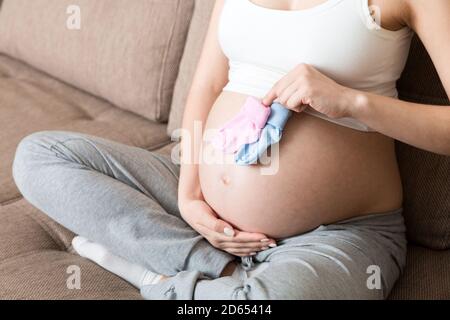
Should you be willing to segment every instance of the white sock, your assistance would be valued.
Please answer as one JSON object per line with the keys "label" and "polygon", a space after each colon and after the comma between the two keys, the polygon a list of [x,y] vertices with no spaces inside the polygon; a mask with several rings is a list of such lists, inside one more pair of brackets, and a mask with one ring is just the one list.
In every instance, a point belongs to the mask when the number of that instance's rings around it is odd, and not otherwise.
{"label": "white sock", "polygon": [[92,242],[85,238],[81,237],[75,237],[72,242],[72,246],[79,255],[88,259],[96,263],[105,269],[113,273],[127,281],[139,289],[146,285],[150,285],[158,283],[163,277],[160,275],[152,272],[139,265],[131,263],[121,258],[110,253],[106,248],[99,244]]}

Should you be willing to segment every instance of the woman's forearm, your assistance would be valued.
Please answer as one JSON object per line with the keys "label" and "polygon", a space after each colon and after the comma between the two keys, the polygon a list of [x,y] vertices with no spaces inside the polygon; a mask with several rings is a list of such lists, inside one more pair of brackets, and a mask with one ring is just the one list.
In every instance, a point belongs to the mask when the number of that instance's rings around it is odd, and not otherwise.
{"label": "woman's forearm", "polygon": [[377,95],[353,90],[349,90],[350,104],[349,113],[351,117],[361,121],[378,132],[419,148],[443,155],[450,155],[450,107],[417,104]]}
{"label": "woman's forearm", "polygon": [[216,89],[208,87],[209,88],[193,88],[190,92],[186,104],[183,120],[181,139],[181,167],[178,194],[180,202],[191,199],[203,199],[199,179],[198,168],[200,161],[200,154],[202,142],[202,134],[209,112],[220,92]]}

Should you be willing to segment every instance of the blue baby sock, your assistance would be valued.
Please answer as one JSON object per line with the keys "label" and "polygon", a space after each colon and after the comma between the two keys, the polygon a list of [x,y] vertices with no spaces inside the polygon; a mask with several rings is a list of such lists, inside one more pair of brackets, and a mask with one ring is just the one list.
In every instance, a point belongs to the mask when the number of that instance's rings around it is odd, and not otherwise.
{"label": "blue baby sock", "polygon": [[281,139],[283,130],[292,113],[290,110],[278,103],[274,103],[271,107],[271,113],[266,125],[263,129],[259,140],[251,144],[247,144],[241,147],[235,157],[235,164],[246,166],[249,165],[256,164],[258,160],[271,145],[278,143]]}

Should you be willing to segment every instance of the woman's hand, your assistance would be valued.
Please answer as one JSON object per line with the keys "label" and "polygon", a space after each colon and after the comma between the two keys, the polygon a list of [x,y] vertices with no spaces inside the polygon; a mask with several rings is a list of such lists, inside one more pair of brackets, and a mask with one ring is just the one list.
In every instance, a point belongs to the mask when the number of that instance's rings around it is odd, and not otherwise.
{"label": "woman's hand", "polygon": [[264,234],[243,232],[235,229],[228,223],[218,218],[212,208],[204,200],[188,200],[180,204],[180,209],[183,219],[194,229],[198,232],[209,242],[215,247],[236,256],[244,257],[245,256],[254,255],[259,251],[265,250],[271,247],[275,246],[275,241],[267,238]]}
{"label": "woman's hand", "polygon": [[276,83],[262,101],[266,106],[270,106],[273,102],[277,102],[285,106],[295,112],[303,112],[309,105],[317,111],[326,115],[331,118],[335,118],[350,117],[350,112],[349,107],[352,106],[352,101],[355,95],[353,90],[340,85],[331,79],[327,77],[310,65],[300,64],[293,70]]}

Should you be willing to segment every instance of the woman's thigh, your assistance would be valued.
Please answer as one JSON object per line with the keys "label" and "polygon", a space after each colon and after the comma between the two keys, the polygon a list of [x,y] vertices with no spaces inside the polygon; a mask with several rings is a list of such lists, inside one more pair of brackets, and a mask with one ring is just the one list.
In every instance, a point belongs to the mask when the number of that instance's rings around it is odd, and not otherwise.
{"label": "woman's thigh", "polygon": [[[38,194],[41,186],[48,182],[57,187],[58,181],[63,180],[60,188],[83,179],[83,175],[79,173],[73,174],[73,172],[82,170],[97,173],[121,182],[155,200],[169,213],[179,215],[177,204],[177,191],[179,167],[171,162],[168,157],[139,148],[130,146],[93,136],[72,132],[52,131],[36,132],[22,140],[17,149],[13,168],[13,172],[16,183],[24,194],[34,191]],[[106,188],[94,183],[96,179],[92,179],[91,185],[80,184],[79,188],[85,193],[102,191],[98,187]],[[63,178],[61,174],[68,174]]]}
{"label": "woman's thigh", "polygon": [[14,164],[14,177],[19,188],[27,200],[52,218],[72,231],[106,247],[114,254],[163,275],[174,275],[183,270],[197,270],[211,277],[217,276],[232,257],[212,246],[183,220],[178,209],[177,192],[179,169],[169,158],[159,154],[96,137],[77,133],[52,131],[36,133],[24,139],[19,145]]}

